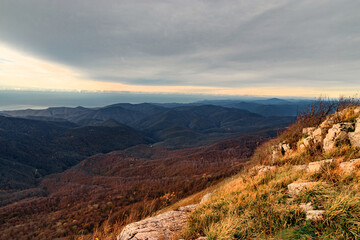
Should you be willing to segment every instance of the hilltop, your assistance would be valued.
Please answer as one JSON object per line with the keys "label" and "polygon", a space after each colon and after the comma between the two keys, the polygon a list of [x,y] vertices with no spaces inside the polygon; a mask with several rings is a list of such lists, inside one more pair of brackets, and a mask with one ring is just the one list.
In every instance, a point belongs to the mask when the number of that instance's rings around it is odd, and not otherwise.
{"label": "hilltop", "polygon": [[[198,205],[199,197],[192,196],[183,200],[169,208],[170,212],[163,211],[156,217],[147,219],[135,224],[128,225],[117,238],[122,240],[130,239],[128,236],[144,239],[144,232],[151,230],[151,236],[164,239],[300,239],[360,239],[360,193],[360,108],[358,104],[350,101],[335,104],[325,103],[320,103],[305,114],[300,114],[297,121],[278,137],[259,146],[245,168],[237,175],[223,181],[216,186],[201,192],[200,196],[207,193],[204,200]],[[164,221],[173,218],[170,231]],[[196,204],[183,208],[179,207],[187,204]],[[177,220],[184,218],[188,220]]]}
{"label": "hilltop", "polygon": [[197,209],[189,218],[189,222],[183,233],[184,239],[193,239],[199,236],[205,236],[209,239],[359,239],[360,235],[359,225],[360,213],[360,151],[360,107],[351,105],[346,108],[342,107],[332,114],[327,114],[329,109],[320,108],[314,109],[308,114],[303,116],[293,125],[279,137],[266,143],[257,149],[247,170],[220,186],[215,190],[212,198]]}

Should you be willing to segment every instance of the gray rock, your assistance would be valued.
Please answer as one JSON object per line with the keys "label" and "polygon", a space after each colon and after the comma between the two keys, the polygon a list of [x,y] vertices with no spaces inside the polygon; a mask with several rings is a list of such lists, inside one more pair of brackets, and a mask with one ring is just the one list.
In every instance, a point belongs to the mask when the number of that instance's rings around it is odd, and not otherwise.
{"label": "gray rock", "polygon": [[190,206],[180,207],[178,211],[169,211],[159,215],[152,217],[127,225],[120,234],[117,238],[117,240],[159,240],[157,239],[170,240],[175,235],[173,234],[180,232],[183,226],[186,224],[188,216],[190,215],[191,211],[195,210],[197,205],[188,205]]}
{"label": "gray rock", "polygon": [[299,205],[302,210],[306,212],[311,211],[309,210],[313,210],[313,207],[310,201],[309,203],[305,204],[306,203],[302,203]]}
{"label": "gray rock", "polygon": [[354,130],[354,124],[345,122],[343,123],[334,124],[329,130],[323,142],[323,148],[325,152],[327,152],[333,149],[338,143],[343,142],[347,139],[349,138],[348,133],[350,131]]}
{"label": "gray rock", "polygon": [[360,132],[351,132],[348,134],[351,145],[355,147],[360,148]]}
{"label": "gray rock", "polygon": [[190,212],[195,211],[199,204],[195,204],[191,205],[180,207],[179,206],[178,211]]}
{"label": "gray rock", "polygon": [[298,195],[302,192],[309,188],[309,187],[315,185],[313,184],[318,184],[318,182],[304,182],[300,183],[292,183],[288,185],[289,196],[294,197]]}
{"label": "gray rock", "polygon": [[263,174],[265,173],[273,170],[276,169],[276,166],[269,166],[261,165],[254,168],[257,170],[258,170],[258,174]]}
{"label": "gray rock", "polygon": [[314,208],[310,202],[306,204],[304,203],[303,203],[299,205],[302,210],[306,212],[306,220],[313,220],[315,221],[323,219],[323,214],[324,216],[325,212],[324,210],[314,210]]}
{"label": "gray rock", "polygon": [[303,143],[305,147],[307,147],[312,146],[310,145],[314,142],[314,138],[311,136],[308,137],[304,139],[303,138]]}
{"label": "gray rock", "polygon": [[323,140],[323,135],[325,135],[326,131],[324,128],[318,127],[320,128],[318,128],[313,132],[312,136],[314,143],[321,143]]}
{"label": "gray rock", "polygon": [[203,203],[209,200],[213,194],[212,193],[209,193],[205,194],[202,198],[200,203]]}
{"label": "gray rock", "polygon": [[355,126],[355,131],[353,132],[349,132],[349,136],[350,142],[352,146],[360,148],[360,118],[358,118],[356,123]]}
{"label": "gray rock", "polygon": [[316,172],[321,170],[321,168],[327,164],[330,164],[334,162],[334,159],[325,159],[327,160],[318,161],[309,163],[308,166],[307,171],[310,172]]}
{"label": "gray rock", "polygon": [[281,143],[281,148],[283,155],[284,155],[291,150],[290,144],[285,143]]}
{"label": "gray rock", "polygon": [[303,128],[302,132],[303,134],[308,136],[312,135],[316,128],[314,127],[310,127],[306,128]]}
{"label": "gray rock", "polygon": [[318,221],[323,219],[324,218],[325,210],[308,210],[306,213],[306,219],[309,220]]}
{"label": "gray rock", "polygon": [[272,147],[272,158],[273,162],[281,156],[283,156],[288,153],[290,152],[291,148],[290,144],[288,144],[284,142],[280,143],[279,144]]}
{"label": "gray rock", "polygon": [[306,165],[296,165],[292,166],[292,169],[296,171],[307,171],[308,167],[308,165],[304,164]]}
{"label": "gray rock", "polygon": [[360,159],[354,159],[347,162],[342,162],[340,165],[340,169],[341,167],[342,171],[349,173],[355,170],[355,167],[357,163],[360,163]]}

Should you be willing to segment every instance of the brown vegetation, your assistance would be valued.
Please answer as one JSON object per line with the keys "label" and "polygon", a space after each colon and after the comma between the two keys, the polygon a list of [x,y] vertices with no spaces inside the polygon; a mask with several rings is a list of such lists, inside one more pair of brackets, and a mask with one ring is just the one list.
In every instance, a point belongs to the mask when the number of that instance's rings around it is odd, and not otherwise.
{"label": "brown vegetation", "polygon": [[256,146],[267,138],[255,136],[249,136],[221,142],[210,146],[188,149],[168,151],[162,148],[144,145],[135,147],[131,149],[104,154],[99,154],[89,158],[78,165],[62,173],[51,175],[42,182],[41,187],[47,192],[47,196],[28,199],[0,208],[0,238],[5,239],[79,239],[95,238],[104,239],[104,233],[110,238],[117,234],[125,224],[141,219],[179,200],[214,184],[224,178],[238,172],[251,155]]}

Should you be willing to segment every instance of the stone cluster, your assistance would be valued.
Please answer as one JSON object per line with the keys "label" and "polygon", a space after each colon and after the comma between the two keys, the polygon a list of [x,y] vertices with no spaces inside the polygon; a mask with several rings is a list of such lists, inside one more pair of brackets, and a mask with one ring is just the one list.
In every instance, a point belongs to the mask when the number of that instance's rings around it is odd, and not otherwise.
{"label": "stone cluster", "polygon": [[[174,235],[180,232],[186,223],[189,216],[198,206],[198,204],[188,205],[189,206],[180,207],[176,210],[163,213],[156,216],[141,220],[127,225],[120,234],[117,238],[117,240],[156,240],[160,239],[165,240],[169,240],[173,239]],[[208,201],[213,194],[209,193],[204,195],[201,201],[201,203]],[[196,240],[206,240],[206,237],[201,237]]]}
{"label": "stone cluster", "polygon": [[[351,145],[360,148],[360,117],[357,118],[355,123],[347,122],[335,123],[335,119],[340,116],[344,115],[348,109],[338,112],[333,115],[331,115],[317,127],[312,127],[304,128],[302,132],[304,136],[304,138],[299,146],[300,149],[305,149],[315,144],[322,144],[324,152],[329,152],[340,143],[347,141],[349,141]],[[360,108],[355,108],[354,113],[356,114],[360,112]]]}

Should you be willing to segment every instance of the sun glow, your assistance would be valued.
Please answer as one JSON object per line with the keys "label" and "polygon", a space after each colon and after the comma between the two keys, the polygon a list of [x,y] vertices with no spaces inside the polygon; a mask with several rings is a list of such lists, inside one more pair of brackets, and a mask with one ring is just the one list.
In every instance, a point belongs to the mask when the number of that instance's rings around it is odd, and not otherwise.
{"label": "sun glow", "polygon": [[256,95],[289,96],[317,96],[324,94],[337,97],[339,93],[352,95],[356,93],[352,89],[346,88],[342,89],[336,88],[319,89],[308,87],[290,89],[285,87],[234,88],[224,87],[188,86],[158,86],[136,85],[125,84],[113,82],[99,81],[87,79],[85,74],[74,68],[57,63],[44,60],[19,51],[0,42],[0,89],[7,89],[30,90],[81,91],[122,91],[152,93],[178,93],[201,94],[224,95]]}

